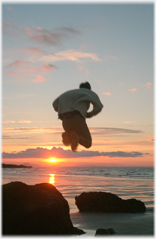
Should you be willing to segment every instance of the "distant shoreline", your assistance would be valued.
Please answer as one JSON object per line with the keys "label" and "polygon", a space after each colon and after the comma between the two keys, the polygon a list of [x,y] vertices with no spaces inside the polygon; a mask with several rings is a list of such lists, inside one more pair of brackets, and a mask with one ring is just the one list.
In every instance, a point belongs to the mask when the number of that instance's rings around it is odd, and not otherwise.
{"label": "distant shoreline", "polygon": [[11,164],[2,164],[2,168],[32,168],[32,166],[19,165]]}

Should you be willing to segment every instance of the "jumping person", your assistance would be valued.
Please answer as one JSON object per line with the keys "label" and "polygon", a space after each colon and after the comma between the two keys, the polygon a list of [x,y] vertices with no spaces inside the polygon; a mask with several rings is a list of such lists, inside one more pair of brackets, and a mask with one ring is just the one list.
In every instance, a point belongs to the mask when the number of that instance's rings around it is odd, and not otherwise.
{"label": "jumping person", "polygon": [[[86,123],[86,118],[90,118],[96,115],[102,110],[103,106],[97,94],[91,90],[91,85],[87,82],[80,84],[79,89],[70,90],[62,94],[57,98],[55,100],[53,103],[54,111],[58,112],[58,116],[62,121],[62,125],[65,131],[62,135],[64,145],[68,146],[71,145],[71,147],[72,151],[76,151],[78,144],[82,145],[86,148],[90,148],[92,144],[92,140],[90,132]],[[88,112],[87,112],[90,106],[90,102],[93,106],[93,107],[92,111]]]}

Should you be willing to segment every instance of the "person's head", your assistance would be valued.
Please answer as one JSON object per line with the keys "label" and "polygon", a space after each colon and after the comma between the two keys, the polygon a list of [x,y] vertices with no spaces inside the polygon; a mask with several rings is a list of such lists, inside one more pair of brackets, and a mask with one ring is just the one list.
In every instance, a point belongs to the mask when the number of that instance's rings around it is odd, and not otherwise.
{"label": "person's head", "polygon": [[79,88],[85,88],[91,90],[91,84],[90,86],[89,82],[83,82],[85,83],[81,83],[79,86]]}

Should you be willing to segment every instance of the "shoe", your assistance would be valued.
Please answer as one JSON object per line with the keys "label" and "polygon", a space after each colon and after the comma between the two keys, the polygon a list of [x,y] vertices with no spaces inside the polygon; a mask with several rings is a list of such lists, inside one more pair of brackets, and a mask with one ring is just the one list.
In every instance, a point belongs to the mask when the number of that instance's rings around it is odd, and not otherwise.
{"label": "shoe", "polygon": [[69,134],[65,132],[63,134],[62,132],[62,137],[63,139],[62,140],[64,145],[68,146],[71,145],[71,139]]}
{"label": "shoe", "polygon": [[71,147],[72,151],[76,151],[77,147],[78,147],[79,139],[79,138],[76,132],[75,133],[74,131],[70,133],[71,141]]}

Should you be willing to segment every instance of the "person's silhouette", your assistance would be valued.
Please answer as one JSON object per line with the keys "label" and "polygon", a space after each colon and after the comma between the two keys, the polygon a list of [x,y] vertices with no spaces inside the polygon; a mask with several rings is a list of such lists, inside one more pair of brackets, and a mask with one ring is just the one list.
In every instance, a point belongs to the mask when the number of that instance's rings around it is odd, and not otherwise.
{"label": "person's silhouette", "polygon": [[[58,118],[62,120],[62,124],[65,131],[62,135],[64,145],[69,146],[67,145],[71,145],[71,147],[72,151],[76,151],[78,144],[82,145],[86,148],[90,148],[92,144],[92,140],[90,132],[86,123],[86,118],[90,118],[96,115],[102,110],[103,106],[97,94],[91,90],[91,88],[90,83],[86,82],[80,84],[79,89],[70,90],[62,94],[57,98],[55,100],[53,103],[54,110],[59,113],[58,114]],[[91,102],[92,106],[93,104],[93,108],[91,112],[87,112],[89,108]]]}

